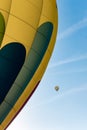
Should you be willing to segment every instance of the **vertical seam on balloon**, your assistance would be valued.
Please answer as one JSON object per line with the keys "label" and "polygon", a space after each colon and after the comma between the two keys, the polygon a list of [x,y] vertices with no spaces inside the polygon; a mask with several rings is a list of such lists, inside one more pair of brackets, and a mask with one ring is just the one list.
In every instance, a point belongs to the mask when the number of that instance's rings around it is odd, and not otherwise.
{"label": "vertical seam on balloon", "polygon": [[[40,22],[42,12],[43,8],[43,0],[42,1],[42,7],[40,13],[40,17],[38,21],[37,28]],[[37,31],[36,30],[36,32],[37,32]],[[35,34],[36,34],[36,33],[35,32]]]}
{"label": "vertical seam on balloon", "polygon": [[[12,4],[12,0],[11,1],[10,5],[9,14],[10,14]],[[7,20],[7,24],[8,24],[9,16],[8,16]]]}
{"label": "vertical seam on balloon", "polygon": [[[42,7],[40,12],[40,16],[37,24],[37,28],[38,28],[38,26],[40,22],[42,12],[43,8],[43,0],[42,1]],[[36,32],[34,38],[35,38],[37,31],[37,30],[36,28]],[[30,47],[30,49],[31,49],[31,48]]]}

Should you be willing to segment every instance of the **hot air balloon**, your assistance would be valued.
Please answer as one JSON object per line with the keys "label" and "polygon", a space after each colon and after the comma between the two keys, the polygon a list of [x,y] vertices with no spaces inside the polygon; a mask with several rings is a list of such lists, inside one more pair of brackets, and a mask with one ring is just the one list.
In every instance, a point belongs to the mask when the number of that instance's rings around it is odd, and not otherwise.
{"label": "hot air balloon", "polygon": [[59,86],[55,86],[55,90],[58,91],[59,90]]}
{"label": "hot air balloon", "polygon": [[56,0],[0,0],[0,130],[5,130],[20,111],[32,95],[35,90],[39,84],[43,75],[45,71],[49,60],[52,54],[56,38],[58,20],[57,22],[58,14],[58,10],[56,4]]}

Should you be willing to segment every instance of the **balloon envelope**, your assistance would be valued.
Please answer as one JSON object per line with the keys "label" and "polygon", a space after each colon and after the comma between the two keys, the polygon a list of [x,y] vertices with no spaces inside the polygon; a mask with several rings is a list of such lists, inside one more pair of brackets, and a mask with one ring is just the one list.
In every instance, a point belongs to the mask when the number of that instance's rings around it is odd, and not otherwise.
{"label": "balloon envelope", "polygon": [[5,130],[12,121],[24,106],[35,90],[40,82],[43,75],[46,69],[47,65],[52,53],[54,46],[57,32],[57,28],[58,20],[57,22],[58,14],[57,16],[58,10],[56,4],[56,0],[50,0],[52,1],[46,0],[0,0],[0,130]]}

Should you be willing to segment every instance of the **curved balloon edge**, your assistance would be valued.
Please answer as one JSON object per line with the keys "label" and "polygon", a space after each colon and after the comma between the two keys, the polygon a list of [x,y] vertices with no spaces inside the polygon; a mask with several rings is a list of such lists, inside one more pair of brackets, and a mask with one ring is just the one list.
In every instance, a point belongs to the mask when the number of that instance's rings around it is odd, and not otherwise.
{"label": "curved balloon edge", "polygon": [[27,99],[25,101],[19,110],[14,117],[15,118],[11,118],[13,119],[9,122],[9,124],[3,129],[6,130],[12,122],[17,116],[25,105],[29,100],[37,88],[40,82],[41,81],[39,81],[34,88],[34,89]]}

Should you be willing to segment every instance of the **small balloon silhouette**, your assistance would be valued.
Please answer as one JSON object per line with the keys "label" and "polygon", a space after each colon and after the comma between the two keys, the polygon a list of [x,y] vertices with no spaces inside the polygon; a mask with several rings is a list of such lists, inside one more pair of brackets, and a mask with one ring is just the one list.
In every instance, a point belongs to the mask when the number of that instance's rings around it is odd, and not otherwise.
{"label": "small balloon silhouette", "polygon": [[55,86],[55,90],[58,91],[59,90],[59,86]]}

